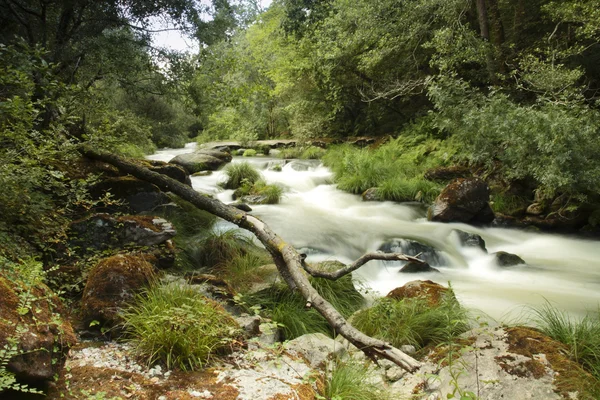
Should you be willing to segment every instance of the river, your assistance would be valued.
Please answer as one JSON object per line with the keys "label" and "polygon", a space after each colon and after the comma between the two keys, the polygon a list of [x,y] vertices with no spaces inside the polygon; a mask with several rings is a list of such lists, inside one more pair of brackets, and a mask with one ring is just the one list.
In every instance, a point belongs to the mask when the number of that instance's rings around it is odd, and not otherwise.
{"label": "river", "polygon": [[[285,240],[308,255],[308,262],[335,259],[348,263],[365,253],[377,250],[383,243],[392,239],[412,239],[439,249],[442,262],[434,266],[442,273],[399,273],[399,263],[372,261],[353,274],[355,278],[367,284],[375,294],[384,295],[393,289],[415,279],[429,279],[444,285],[451,284],[459,300],[469,308],[503,322],[514,322],[524,319],[530,307],[540,305],[547,301],[572,314],[580,316],[589,311],[597,312],[600,301],[600,242],[565,236],[502,228],[478,228],[463,224],[448,224],[429,222],[425,217],[426,210],[418,204],[401,204],[390,202],[363,202],[359,196],[339,191],[332,182],[332,173],[317,161],[294,161],[285,165],[279,173],[267,168],[283,161],[275,158],[263,157],[234,157],[233,162],[249,161],[261,171],[268,183],[280,183],[286,187],[285,195],[279,205],[253,205],[252,214],[258,216]],[[528,265],[506,268],[496,267],[492,256],[478,249],[461,247],[453,232],[454,228],[480,235],[485,241],[489,253],[504,251],[519,255]],[[203,177],[192,177],[193,187],[199,191],[212,194],[224,202],[231,202],[232,191],[219,189],[218,182],[224,180],[222,171]],[[176,155],[193,151],[196,145],[190,144],[183,149],[161,150],[147,158],[167,162]]]}

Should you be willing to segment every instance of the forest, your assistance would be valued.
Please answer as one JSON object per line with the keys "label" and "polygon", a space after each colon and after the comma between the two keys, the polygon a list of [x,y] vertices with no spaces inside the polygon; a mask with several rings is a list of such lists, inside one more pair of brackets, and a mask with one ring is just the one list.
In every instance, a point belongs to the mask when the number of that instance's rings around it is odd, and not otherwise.
{"label": "forest", "polygon": [[[244,149],[263,139],[293,140],[297,149],[286,149],[288,158],[318,158],[331,170],[338,189],[380,201],[432,203],[453,177],[475,176],[489,184],[491,209],[502,225],[597,239],[600,235],[600,8],[596,0],[274,0],[266,7],[256,0],[105,0],[0,0],[0,290],[16,286],[24,317],[35,302],[52,297],[37,286],[46,284],[69,304],[79,304],[90,269],[103,258],[123,252],[100,247],[89,253],[74,235],[76,224],[92,215],[117,215],[117,227],[129,223],[118,190],[99,191],[107,176],[116,180],[117,168],[133,168],[110,158],[127,159],[140,168],[163,168],[142,160],[161,148],[181,148],[191,142],[236,141]],[[192,239],[202,236],[214,217],[200,213],[204,200],[176,199],[190,217],[170,216],[183,238],[176,242],[175,267],[188,272],[194,262],[210,263],[234,281],[231,276],[205,254],[194,258]],[[0,389],[23,389],[19,374],[6,369],[10,359],[27,351],[17,349],[19,318],[13,321],[0,311],[0,343],[9,342],[0,353]],[[153,39],[161,30],[178,30],[199,46],[195,52],[180,52],[156,46]],[[236,253],[236,257],[265,265],[265,251],[252,249]],[[600,340],[590,363],[573,358],[599,378]],[[211,204],[206,211],[233,222],[238,216]],[[237,225],[263,235],[259,222],[253,217]],[[276,258],[284,243],[267,237],[267,250]],[[64,281],[65,266],[78,268],[76,283]],[[245,190],[258,195],[272,189],[260,183]],[[337,308],[343,307],[323,294],[321,283],[309,283]],[[182,361],[181,369],[194,369],[195,363]],[[163,191],[172,183],[151,182]],[[253,300],[264,305],[275,298]],[[232,234],[230,242],[245,241]],[[599,384],[588,391],[600,394]]]}

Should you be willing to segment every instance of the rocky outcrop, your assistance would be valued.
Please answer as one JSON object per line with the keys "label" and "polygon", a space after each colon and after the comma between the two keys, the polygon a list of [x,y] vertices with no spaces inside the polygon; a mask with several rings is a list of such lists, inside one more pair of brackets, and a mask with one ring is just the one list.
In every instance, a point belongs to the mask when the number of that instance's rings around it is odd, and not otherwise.
{"label": "rocky outcrop", "polygon": [[346,351],[344,347],[339,345],[334,339],[328,337],[321,333],[314,333],[300,336],[290,341],[285,344],[285,349],[291,352],[302,356],[309,364],[312,368],[322,368],[326,367],[327,363],[336,359],[340,359],[345,355]]}
{"label": "rocky outcrop", "polygon": [[397,300],[401,300],[407,298],[425,298],[431,306],[439,305],[445,295],[450,294],[449,289],[441,285],[429,280],[424,281],[420,280],[416,280],[407,283],[403,286],[395,289],[388,293],[386,297]]}
{"label": "rocky outcrop", "polygon": [[175,236],[176,232],[172,225],[165,219],[151,216],[126,216],[116,217],[106,214],[95,214],[85,219],[71,223],[68,236],[70,248],[80,254],[84,254],[90,251],[99,251],[130,246],[150,247],[164,243]]}
{"label": "rocky outcrop", "polygon": [[182,166],[190,174],[192,174],[203,171],[213,171],[218,169],[225,164],[231,161],[231,154],[222,151],[210,149],[204,149],[191,153],[178,155],[169,162],[175,164]]}
{"label": "rocky outcrop", "polygon": [[474,224],[484,224],[492,222],[494,218],[494,214],[489,204],[490,189],[485,182],[477,178],[461,178],[455,180],[445,187],[429,210],[428,219],[432,221],[445,222],[460,222]]}
{"label": "rocky outcrop", "polygon": [[157,186],[130,176],[116,177],[108,178],[102,181],[90,188],[90,193],[94,199],[99,199],[103,197],[107,194],[111,195],[113,199],[121,200],[125,203],[122,207],[110,204],[106,207],[111,210],[138,213],[149,211],[162,204],[168,203],[171,201],[167,195],[160,190]]}
{"label": "rocky outcrop", "polygon": [[153,265],[147,261],[144,255],[138,254],[119,254],[100,261],[89,273],[82,300],[82,310],[86,324],[97,320],[102,326],[112,327],[122,322],[119,313],[123,307],[133,299],[135,295],[148,286],[155,277],[155,270]]}
{"label": "rocky outcrop", "polygon": [[503,267],[509,267],[519,265],[525,265],[526,263],[522,258],[517,255],[509,253],[502,251],[498,251],[500,252],[493,253],[494,257],[494,260],[498,266]]}
{"label": "rocky outcrop", "polygon": [[427,263],[421,263],[413,261],[409,261],[401,268],[399,272],[402,273],[413,273],[434,272],[438,273],[441,272],[437,269],[432,267]]}
{"label": "rocky outcrop", "polygon": [[447,264],[448,262],[443,253],[428,245],[414,240],[406,239],[390,239],[379,246],[378,251],[386,253],[402,253],[411,256],[416,256],[430,265],[438,266]]}
{"label": "rocky outcrop", "polygon": [[476,234],[467,232],[460,230],[456,229],[451,232],[458,237],[459,242],[463,247],[478,248],[487,253],[486,245],[484,239],[480,236]]}
{"label": "rocky outcrop", "polygon": [[[10,360],[6,367],[19,381],[31,383],[39,383],[53,380],[62,368],[69,348],[76,343],[76,338],[70,323],[64,320],[62,315],[64,308],[60,300],[47,286],[40,282],[31,286],[20,281],[12,280],[0,274],[0,349],[8,349],[6,354]],[[16,344],[16,349],[12,350],[13,339]]]}

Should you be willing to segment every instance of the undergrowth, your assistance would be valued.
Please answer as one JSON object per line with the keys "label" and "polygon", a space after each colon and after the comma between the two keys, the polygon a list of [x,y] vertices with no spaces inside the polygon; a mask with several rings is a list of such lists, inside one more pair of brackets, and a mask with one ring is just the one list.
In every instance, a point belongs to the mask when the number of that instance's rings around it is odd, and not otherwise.
{"label": "undergrowth", "polygon": [[390,399],[389,394],[382,390],[380,385],[368,381],[368,367],[356,363],[338,362],[334,364],[332,371],[326,376],[323,394],[325,400],[340,400],[344,399],[363,400],[386,400]]}
{"label": "undergrowth", "polygon": [[224,170],[227,179],[221,183],[221,186],[226,189],[237,189],[244,183],[253,184],[262,178],[260,172],[250,164],[246,162],[239,163],[230,163]]}
{"label": "undergrowth", "polygon": [[434,345],[446,342],[469,330],[468,313],[457,301],[451,291],[444,294],[439,304],[433,305],[423,298],[407,298],[400,300],[385,298],[379,299],[371,308],[363,310],[353,316],[352,323],[355,327],[367,335],[381,339],[398,348],[403,345],[413,345],[418,349],[430,345]]}
{"label": "undergrowth", "polygon": [[135,304],[123,313],[126,339],[132,346],[136,354],[149,365],[160,363],[170,369],[192,370],[201,368],[217,354],[221,354],[228,351],[239,334],[239,328],[233,319],[216,303],[207,299],[191,287],[178,284],[172,284],[163,286],[154,286],[136,297]]}

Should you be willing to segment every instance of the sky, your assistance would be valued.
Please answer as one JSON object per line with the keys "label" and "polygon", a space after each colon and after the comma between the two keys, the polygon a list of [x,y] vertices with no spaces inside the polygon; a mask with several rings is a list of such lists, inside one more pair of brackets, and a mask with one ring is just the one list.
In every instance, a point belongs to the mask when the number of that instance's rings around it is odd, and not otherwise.
{"label": "sky", "polygon": [[[182,32],[177,30],[169,30],[161,32],[155,33],[153,39],[153,46],[160,47],[178,51],[185,51],[195,53],[199,51],[198,43],[194,40],[182,34]],[[152,23],[153,29],[158,30],[167,28],[171,29],[175,26],[170,26],[163,21],[157,19]],[[272,0],[259,0],[260,3],[263,9],[268,7],[271,3]]]}

